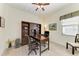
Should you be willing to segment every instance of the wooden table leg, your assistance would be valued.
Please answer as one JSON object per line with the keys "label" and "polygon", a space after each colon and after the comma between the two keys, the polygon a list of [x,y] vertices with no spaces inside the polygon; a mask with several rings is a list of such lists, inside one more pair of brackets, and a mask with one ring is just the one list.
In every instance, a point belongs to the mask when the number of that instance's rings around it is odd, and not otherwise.
{"label": "wooden table leg", "polygon": [[66,49],[68,49],[68,43],[66,43]]}
{"label": "wooden table leg", "polygon": [[40,57],[41,55],[41,40],[40,42]]}
{"label": "wooden table leg", "polygon": [[48,40],[48,51],[49,49],[49,38]]}
{"label": "wooden table leg", "polygon": [[75,47],[76,52],[77,50],[77,48]]}
{"label": "wooden table leg", "polygon": [[72,53],[74,56],[74,47],[72,45]]}

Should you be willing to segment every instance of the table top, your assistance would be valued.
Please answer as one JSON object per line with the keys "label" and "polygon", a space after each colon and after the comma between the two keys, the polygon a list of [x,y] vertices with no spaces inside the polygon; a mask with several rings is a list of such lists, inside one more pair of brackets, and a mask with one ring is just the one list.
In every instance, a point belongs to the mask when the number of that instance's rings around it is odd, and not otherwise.
{"label": "table top", "polygon": [[[36,39],[41,41],[47,41],[48,40],[48,37],[46,37],[43,35],[40,34],[39,35],[36,35],[36,37],[34,37]],[[33,36],[32,37],[33,37]]]}

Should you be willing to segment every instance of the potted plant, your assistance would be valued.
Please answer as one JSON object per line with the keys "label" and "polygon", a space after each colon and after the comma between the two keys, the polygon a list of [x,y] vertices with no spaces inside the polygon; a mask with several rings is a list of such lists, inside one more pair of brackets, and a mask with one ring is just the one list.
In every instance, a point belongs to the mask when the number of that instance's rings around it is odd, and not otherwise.
{"label": "potted plant", "polygon": [[8,48],[11,48],[12,47],[12,43],[8,38],[7,44],[8,42]]}

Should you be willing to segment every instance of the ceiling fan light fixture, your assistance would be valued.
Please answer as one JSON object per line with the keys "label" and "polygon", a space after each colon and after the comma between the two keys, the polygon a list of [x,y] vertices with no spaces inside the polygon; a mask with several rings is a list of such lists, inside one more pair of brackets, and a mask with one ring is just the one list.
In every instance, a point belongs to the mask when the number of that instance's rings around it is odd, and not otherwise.
{"label": "ceiling fan light fixture", "polygon": [[37,6],[38,7],[34,10],[38,11],[36,10],[41,9],[44,11],[45,11],[44,7],[45,9],[45,6],[49,5],[49,3],[32,3],[32,4]]}

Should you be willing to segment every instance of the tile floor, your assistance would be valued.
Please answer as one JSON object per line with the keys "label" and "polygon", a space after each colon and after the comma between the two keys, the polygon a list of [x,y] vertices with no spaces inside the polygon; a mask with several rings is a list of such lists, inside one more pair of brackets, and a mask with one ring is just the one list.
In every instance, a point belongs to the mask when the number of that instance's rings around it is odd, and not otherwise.
{"label": "tile floor", "polygon": [[[42,53],[42,56],[73,56],[72,53],[71,52],[71,48],[68,49],[68,50],[64,47],[66,46],[62,46],[58,44],[54,43],[50,43],[50,50],[48,50]],[[19,48],[15,48],[7,49],[3,52],[2,56],[28,56],[28,51],[29,53],[28,48],[28,46],[26,45],[24,46],[23,46]],[[75,50],[75,55],[74,56],[79,56],[79,50],[77,50],[76,52]],[[35,55],[33,51],[30,55],[31,56],[39,56],[39,54]]]}

